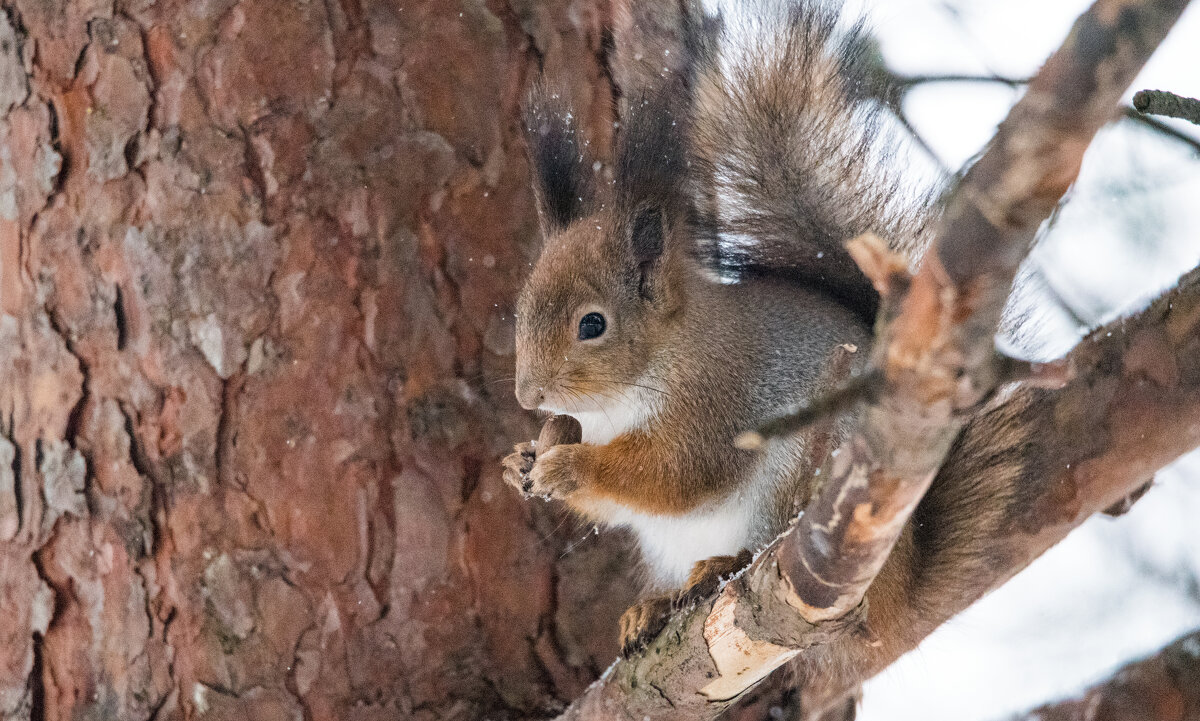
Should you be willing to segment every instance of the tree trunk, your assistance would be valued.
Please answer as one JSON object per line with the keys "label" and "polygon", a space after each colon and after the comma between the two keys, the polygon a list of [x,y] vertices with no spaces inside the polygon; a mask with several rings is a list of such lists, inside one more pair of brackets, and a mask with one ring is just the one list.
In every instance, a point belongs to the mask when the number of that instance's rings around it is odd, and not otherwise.
{"label": "tree trunk", "polygon": [[512,398],[512,300],[538,242],[516,109],[537,67],[569,67],[575,104],[601,145],[611,136],[613,93],[608,62],[610,7],[605,0],[411,2],[9,0],[0,19],[0,602],[0,719],[301,719],[488,718],[552,713],[574,698],[616,654],[615,619],[632,598],[631,560],[618,537],[593,537],[554,506],[527,503],[502,487],[497,458],[536,429]]}

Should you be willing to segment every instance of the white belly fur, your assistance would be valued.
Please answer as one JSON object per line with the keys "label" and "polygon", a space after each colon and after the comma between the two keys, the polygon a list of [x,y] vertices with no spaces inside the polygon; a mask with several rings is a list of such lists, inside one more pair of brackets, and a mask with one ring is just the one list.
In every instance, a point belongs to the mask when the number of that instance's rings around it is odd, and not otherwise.
{"label": "white belly fur", "polygon": [[696,562],[718,555],[735,555],[744,548],[750,547],[758,525],[762,520],[756,504],[735,495],[716,506],[697,510],[682,516],[651,515],[614,505],[610,524],[627,527],[636,535],[641,552],[656,585],[673,588],[682,586]]}
{"label": "white belly fur", "polygon": [[767,451],[753,474],[730,496],[683,515],[674,516],[646,514],[614,503],[610,509],[609,524],[628,528],[636,535],[641,552],[656,585],[667,588],[677,588],[683,585],[696,562],[718,555],[735,555],[744,549],[754,551],[778,530],[770,527],[773,510],[771,506],[778,486],[796,467],[803,455],[803,441],[797,438],[790,441],[775,441]]}

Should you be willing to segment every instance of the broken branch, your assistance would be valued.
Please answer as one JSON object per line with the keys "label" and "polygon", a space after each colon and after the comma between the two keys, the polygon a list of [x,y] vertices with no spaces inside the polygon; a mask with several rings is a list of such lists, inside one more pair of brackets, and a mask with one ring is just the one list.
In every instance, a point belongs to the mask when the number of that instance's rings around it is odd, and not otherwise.
{"label": "broken branch", "polygon": [[1168,91],[1154,90],[1143,90],[1136,93],[1133,98],[1133,107],[1143,113],[1151,115],[1158,115],[1186,120],[1194,124],[1200,125],[1200,100],[1177,95]]}

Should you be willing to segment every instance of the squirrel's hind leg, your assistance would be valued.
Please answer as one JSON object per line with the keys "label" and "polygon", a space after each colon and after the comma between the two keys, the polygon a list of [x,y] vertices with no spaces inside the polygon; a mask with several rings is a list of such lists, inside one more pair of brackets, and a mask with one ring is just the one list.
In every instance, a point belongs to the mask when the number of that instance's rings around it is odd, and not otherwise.
{"label": "squirrel's hind leg", "polygon": [[722,582],[748,565],[753,556],[749,550],[743,550],[736,555],[715,556],[695,563],[682,589],[669,595],[653,597],[639,601],[625,611],[620,620],[620,637],[623,655],[627,655],[643,647],[661,632],[674,611],[706,598],[716,592]]}

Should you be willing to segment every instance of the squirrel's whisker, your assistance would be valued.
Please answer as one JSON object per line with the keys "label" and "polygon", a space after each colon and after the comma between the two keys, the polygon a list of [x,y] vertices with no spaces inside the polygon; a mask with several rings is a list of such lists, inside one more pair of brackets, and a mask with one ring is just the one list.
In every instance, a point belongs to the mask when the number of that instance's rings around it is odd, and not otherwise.
{"label": "squirrel's whisker", "polygon": [[[665,395],[669,392],[665,389],[647,385],[622,380],[614,376],[598,375],[592,375],[591,379],[611,384],[637,388],[654,391]],[[654,380],[663,380],[661,379],[651,378]],[[577,380],[573,376],[572,380]]]}

